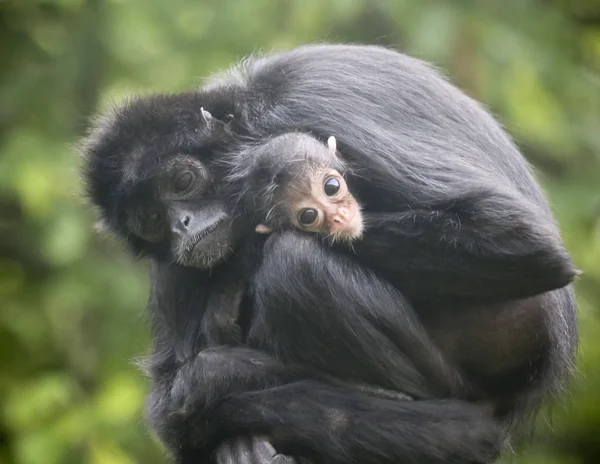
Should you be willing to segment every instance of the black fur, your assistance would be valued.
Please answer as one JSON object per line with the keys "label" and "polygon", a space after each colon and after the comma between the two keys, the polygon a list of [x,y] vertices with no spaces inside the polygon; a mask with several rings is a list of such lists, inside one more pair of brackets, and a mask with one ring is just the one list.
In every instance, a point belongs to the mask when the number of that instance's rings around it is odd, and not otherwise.
{"label": "black fur", "polygon": [[[239,441],[240,434],[265,435],[278,450],[320,462],[490,462],[500,446],[498,430],[484,408],[460,400],[436,401],[429,397],[484,397],[504,419],[520,419],[549,394],[560,391],[571,370],[578,336],[571,282],[576,274],[543,195],[519,152],[494,120],[479,105],[455,89],[424,63],[379,47],[309,46],[270,57],[253,59],[196,93],[142,98],[120,108],[92,136],[85,145],[91,197],[112,229],[129,239],[135,251],[145,250],[155,257],[151,306],[157,336],[151,366],[155,387],[149,401],[150,420],[179,462],[202,462],[222,440],[237,439],[234,445],[255,457],[263,455]],[[217,265],[213,271],[174,266],[123,227],[121,206],[128,193],[141,186],[168,155],[182,150],[201,160],[218,179],[227,176],[227,163],[220,162],[227,153],[244,153],[244,147],[292,130],[309,133],[323,141],[333,134],[352,172],[348,180],[352,192],[358,192],[370,225],[355,254],[325,248],[315,237],[288,231],[271,237],[251,286],[251,297],[243,304],[248,345],[261,350],[239,347],[220,353],[219,369],[211,371],[203,313],[219,273],[227,273],[236,260]],[[388,400],[321,376],[325,372],[336,377],[407,392],[423,401]],[[233,114],[230,124],[201,121],[201,105],[220,121]],[[126,180],[123,168],[131,159],[137,161]],[[491,327],[486,338],[471,334],[481,327]],[[457,333],[470,342],[465,352]]]}

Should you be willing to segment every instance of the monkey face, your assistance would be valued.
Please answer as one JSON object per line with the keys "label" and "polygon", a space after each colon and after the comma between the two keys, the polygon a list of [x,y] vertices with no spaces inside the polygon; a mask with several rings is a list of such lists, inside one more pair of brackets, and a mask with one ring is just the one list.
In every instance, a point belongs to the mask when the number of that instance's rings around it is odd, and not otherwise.
{"label": "monkey face", "polygon": [[169,160],[155,177],[151,179],[148,194],[135,196],[126,209],[126,227],[132,234],[146,242],[150,246],[162,246],[169,258],[184,266],[206,268],[220,261],[230,252],[233,239],[233,222],[225,210],[225,206],[216,194],[210,172],[203,163],[191,156],[179,155]]}
{"label": "monkey face", "polygon": [[294,193],[289,198],[290,206],[289,211],[291,223],[299,229],[309,232],[316,232],[324,234],[335,240],[350,241],[360,238],[363,231],[363,223],[361,209],[358,203],[349,190],[343,177],[338,171],[331,169],[319,169],[309,173],[310,178],[309,189],[303,192],[299,189],[293,189]]}
{"label": "monkey face", "polygon": [[230,253],[236,240],[232,221],[217,193],[216,168],[212,160],[216,149],[224,144],[228,134],[226,124],[216,119],[201,107],[205,98],[200,92],[177,95],[160,95],[134,100],[116,109],[102,120],[84,143],[83,150],[86,160],[85,173],[89,196],[101,213],[103,226],[126,240],[134,253],[197,268],[207,268],[219,262]]}

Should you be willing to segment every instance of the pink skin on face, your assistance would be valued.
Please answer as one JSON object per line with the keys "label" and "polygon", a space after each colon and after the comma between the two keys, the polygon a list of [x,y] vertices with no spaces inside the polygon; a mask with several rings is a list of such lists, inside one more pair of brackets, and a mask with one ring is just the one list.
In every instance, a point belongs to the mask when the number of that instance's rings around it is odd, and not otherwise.
{"label": "pink skin on face", "polygon": [[355,238],[361,235],[362,231],[362,215],[356,202],[351,202],[350,204],[338,205],[335,204],[329,205],[325,212],[326,216],[326,227],[330,235],[339,235],[348,236],[351,238]]}

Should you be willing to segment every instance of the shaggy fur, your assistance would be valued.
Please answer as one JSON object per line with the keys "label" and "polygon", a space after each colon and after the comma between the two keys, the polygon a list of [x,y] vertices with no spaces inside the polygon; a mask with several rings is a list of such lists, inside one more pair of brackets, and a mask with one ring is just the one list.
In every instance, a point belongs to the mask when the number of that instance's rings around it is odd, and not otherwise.
{"label": "shaggy fur", "polygon": [[[317,45],[269,56],[252,58],[197,92],[138,98],[119,107],[94,130],[84,146],[88,190],[105,223],[128,241],[135,253],[144,251],[153,257],[151,309],[156,337],[150,368],[155,385],[148,401],[150,420],[178,463],[206,462],[220,443],[246,434],[266,436],[278,451],[317,463],[487,463],[498,455],[502,443],[497,423],[474,399],[489,403],[500,423],[520,422],[548,396],[561,391],[572,369],[578,334],[571,282],[577,273],[563,245],[550,209],[526,162],[501,127],[481,106],[452,86],[427,64],[384,48],[369,46]],[[152,180],[177,152],[199,159],[214,178],[216,190],[228,173],[226,157],[288,132],[304,132],[322,141],[333,135],[350,169],[349,188],[360,196],[368,227],[354,254],[324,246],[317,238],[291,231],[270,236],[253,270],[250,293],[244,301],[241,322],[249,347],[207,348],[203,319],[207,301],[223,275],[234,270],[239,242],[232,240],[204,255],[203,268],[180,267],[169,262],[170,243],[150,244],[132,235],[125,225],[123,205],[156,200]],[[264,442],[259,447],[239,439],[219,449],[215,459],[220,463],[273,463]],[[362,391],[346,383],[359,382],[409,393],[420,401],[393,400]],[[207,120],[200,108],[214,116]],[[226,204],[236,199],[224,194]]]}

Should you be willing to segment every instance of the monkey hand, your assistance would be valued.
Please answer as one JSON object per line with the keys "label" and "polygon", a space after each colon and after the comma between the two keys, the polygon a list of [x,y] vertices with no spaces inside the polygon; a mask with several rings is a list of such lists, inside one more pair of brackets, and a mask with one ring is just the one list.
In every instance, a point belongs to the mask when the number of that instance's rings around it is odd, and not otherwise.
{"label": "monkey hand", "polygon": [[271,444],[264,438],[259,437],[245,438],[240,437],[224,443],[217,449],[216,456],[216,464],[295,464],[297,460],[288,456],[278,454]]}

